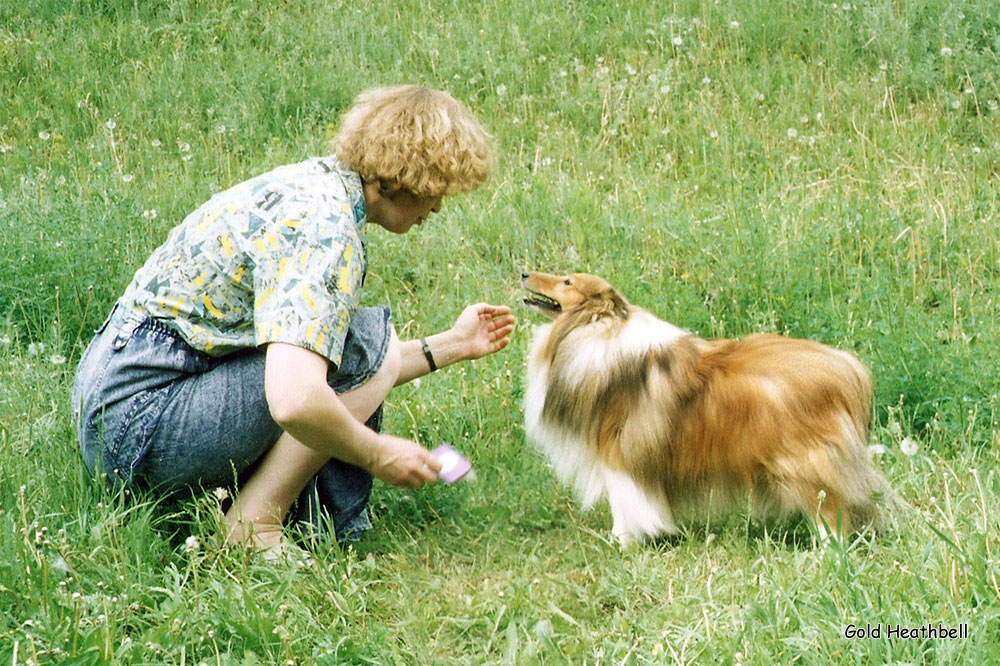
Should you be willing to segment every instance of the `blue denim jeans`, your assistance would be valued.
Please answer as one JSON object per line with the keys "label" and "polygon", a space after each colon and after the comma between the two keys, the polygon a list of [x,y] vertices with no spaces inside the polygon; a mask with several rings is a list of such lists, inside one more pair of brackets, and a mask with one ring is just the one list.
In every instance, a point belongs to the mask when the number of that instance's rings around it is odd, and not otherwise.
{"label": "blue denim jeans", "polygon": [[[252,470],[257,460],[272,446],[283,430],[271,418],[264,392],[264,349],[250,349],[216,358],[192,348],[168,325],[118,304],[100,328],[82,356],[73,387],[73,414],[85,465],[93,473],[106,473],[113,483],[168,491],[188,487],[228,487]],[[292,519],[313,534],[323,531],[326,520],[332,520],[338,540],[355,539],[371,526],[366,508],[372,487],[372,475],[360,468],[332,458],[310,481],[300,496]],[[383,363],[393,331],[389,307],[358,308],[350,326],[340,367],[330,369],[327,383],[340,394],[368,382]],[[367,424],[375,430],[381,429],[381,405]]]}

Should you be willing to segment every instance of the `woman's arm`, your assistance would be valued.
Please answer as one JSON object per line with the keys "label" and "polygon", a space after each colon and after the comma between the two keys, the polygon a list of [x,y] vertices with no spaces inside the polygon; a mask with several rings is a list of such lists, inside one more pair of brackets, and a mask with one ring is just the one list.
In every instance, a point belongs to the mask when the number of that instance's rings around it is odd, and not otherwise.
{"label": "woman's arm", "polygon": [[[451,329],[425,338],[437,368],[463,360],[475,359],[501,350],[509,343],[515,320],[508,306],[497,306],[481,303],[466,308]],[[401,366],[396,386],[429,373],[431,369],[423,349],[422,340],[412,340],[401,343]]]}
{"label": "woman's arm", "polygon": [[281,428],[301,443],[325,455],[362,467],[378,478],[391,484],[408,487],[418,487],[436,480],[441,465],[428,450],[412,441],[375,432],[354,418],[326,381],[328,362],[325,358],[309,350],[288,344],[272,343],[267,346],[265,368],[265,394],[272,417]]}

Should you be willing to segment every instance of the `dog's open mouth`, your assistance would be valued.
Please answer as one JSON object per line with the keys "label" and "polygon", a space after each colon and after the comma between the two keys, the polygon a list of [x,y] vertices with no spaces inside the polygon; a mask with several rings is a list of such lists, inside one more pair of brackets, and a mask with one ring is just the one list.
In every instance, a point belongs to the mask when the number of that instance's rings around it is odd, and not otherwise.
{"label": "dog's open mouth", "polygon": [[523,299],[523,303],[528,306],[536,308],[543,311],[554,312],[561,312],[561,305],[553,299],[537,292],[531,291],[531,296]]}

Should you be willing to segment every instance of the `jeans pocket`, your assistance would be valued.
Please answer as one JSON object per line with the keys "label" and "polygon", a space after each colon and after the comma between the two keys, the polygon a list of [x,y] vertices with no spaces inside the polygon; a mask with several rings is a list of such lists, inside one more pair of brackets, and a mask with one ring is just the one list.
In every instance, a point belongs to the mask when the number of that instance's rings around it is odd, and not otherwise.
{"label": "jeans pocket", "polygon": [[119,428],[114,437],[108,439],[105,449],[104,470],[109,476],[126,485],[131,484],[136,470],[149,453],[152,434],[166,405],[171,386],[163,386],[143,391],[135,395],[128,403]]}

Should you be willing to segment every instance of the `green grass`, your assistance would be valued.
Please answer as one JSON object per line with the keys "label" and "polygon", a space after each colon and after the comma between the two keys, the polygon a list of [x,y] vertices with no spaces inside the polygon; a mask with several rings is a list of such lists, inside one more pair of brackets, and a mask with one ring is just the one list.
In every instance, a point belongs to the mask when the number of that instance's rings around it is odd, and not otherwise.
{"label": "green grass", "polygon": [[[1000,20],[992,0],[872,2],[481,2],[316,3],[68,0],[30,0],[0,6],[0,536],[0,660],[6,663],[333,664],[991,663],[1000,660],[998,356],[1000,299]],[[317,543],[313,569],[266,565],[213,545],[219,506],[208,493],[168,504],[153,496],[115,497],[84,474],[70,425],[68,395],[80,350],[139,265],[176,222],[214,192],[273,166],[320,153],[353,95],[369,85],[412,81],[448,88],[472,107],[496,137],[500,169],[482,190],[454,199],[426,226],[400,239],[373,231],[367,300],[390,303],[404,336],[440,331],[471,301],[519,303],[518,276],[523,269],[598,272],[661,317],[706,335],[738,336],[762,329],[813,338],[854,351],[872,368],[876,383],[874,443],[886,447],[881,466],[918,517],[897,533],[816,550],[803,526],[775,526],[710,516],[674,541],[621,551],[612,541],[606,508],[583,513],[524,441],[520,409],[524,356],[534,318],[522,310],[513,345],[499,356],[445,370],[390,395],[386,428],[429,445],[449,440],[474,459],[477,481],[413,492],[377,485],[373,502],[377,530],[350,549]],[[847,640],[845,627],[868,624],[969,626],[968,640]],[[904,436],[920,445],[913,457],[900,452]]]}

